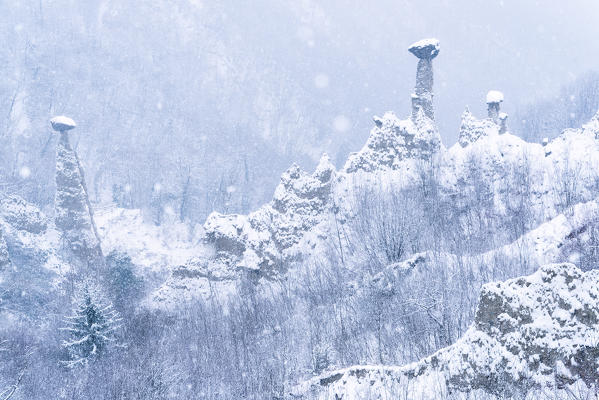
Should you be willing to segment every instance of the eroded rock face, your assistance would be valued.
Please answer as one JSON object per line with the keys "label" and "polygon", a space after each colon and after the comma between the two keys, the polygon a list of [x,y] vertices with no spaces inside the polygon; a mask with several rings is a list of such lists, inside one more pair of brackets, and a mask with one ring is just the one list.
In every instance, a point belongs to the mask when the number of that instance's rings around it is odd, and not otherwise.
{"label": "eroded rock face", "polygon": [[31,233],[37,234],[45,232],[47,228],[47,219],[38,208],[25,201],[25,200],[16,195],[12,195],[7,197],[0,202],[0,217],[6,222],[18,230],[24,230]]}
{"label": "eroded rock face", "polygon": [[2,230],[0,228],[0,272],[2,272],[6,267],[10,265],[10,256],[9,256],[7,244],[3,236]]}
{"label": "eroded rock face", "polygon": [[0,271],[10,265],[21,271],[25,269],[56,271],[61,268],[62,262],[56,253],[59,246],[57,233],[48,222],[47,218],[39,208],[16,195],[11,195],[0,201]]}
{"label": "eroded rock face", "polygon": [[383,169],[394,170],[401,168],[403,161],[408,159],[415,160],[430,160],[441,147],[441,142],[439,134],[433,122],[420,111],[417,119],[400,120],[392,113],[387,113],[381,118],[375,117],[375,126],[372,130],[365,146],[357,153],[351,153],[344,167],[345,172],[350,173],[358,171],[370,172]]}
{"label": "eroded rock face", "polygon": [[[560,389],[579,380],[590,386],[597,383],[599,364],[599,271],[595,270],[584,273],[571,263],[547,264],[532,275],[484,285],[481,291],[474,323],[461,339],[454,344],[416,363],[403,367],[354,367],[328,373],[299,387],[297,394],[310,398],[327,399],[331,398],[358,399],[366,393],[370,396],[388,396],[394,393],[406,393],[418,396],[413,398],[436,399],[453,391],[466,392],[478,390],[507,399],[532,388],[549,388]],[[427,389],[431,382],[442,383],[439,387]]]}
{"label": "eroded rock face", "polygon": [[444,356],[446,363],[450,362],[449,356],[470,351],[447,373],[449,385],[461,390],[479,387],[489,392],[501,395],[536,386],[561,387],[581,379],[588,385],[596,383],[599,364],[599,343],[596,338],[599,327],[599,271],[582,272],[571,263],[546,265],[531,276],[514,279],[500,283],[491,283],[483,286],[473,328]]}
{"label": "eroded rock face", "polygon": [[329,206],[331,187],[336,170],[325,154],[313,174],[308,174],[295,165],[284,173],[271,202],[247,216],[212,213],[208,218],[204,226],[208,241],[214,244],[219,259],[231,265],[253,270],[260,270],[267,275],[281,260],[288,260],[292,255],[292,247],[300,242],[303,235],[323,219]]}
{"label": "eroded rock face", "polygon": [[83,172],[75,151],[71,148],[67,131],[61,131],[57,148],[56,163],[55,226],[61,232],[67,248],[71,251],[80,264],[87,266],[96,265],[103,265],[104,261],[99,238],[94,224],[92,210],[88,197]]}

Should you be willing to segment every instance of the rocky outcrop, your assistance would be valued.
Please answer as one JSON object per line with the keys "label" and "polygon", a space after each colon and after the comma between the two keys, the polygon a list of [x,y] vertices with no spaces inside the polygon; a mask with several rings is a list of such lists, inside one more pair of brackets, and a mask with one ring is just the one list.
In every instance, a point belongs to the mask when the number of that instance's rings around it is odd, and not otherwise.
{"label": "rocky outcrop", "polygon": [[231,294],[235,293],[238,287],[240,276],[239,271],[232,269],[226,264],[207,257],[196,257],[184,264],[174,267],[166,281],[152,296],[152,306],[162,309],[177,309],[181,305],[199,298],[206,299],[222,299]]}
{"label": "rocky outcrop", "polygon": [[374,116],[375,126],[372,130],[367,143],[361,151],[350,154],[343,171],[350,173],[358,171],[371,172],[380,169],[390,169],[395,170],[400,168],[403,160],[430,160],[439,150],[441,146],[441,140],[434,121],[433,96],[433,76],[432,61],[439,53],[440,47],[438,39],[424,39],[411,45],[408,50],[419,59],[417,70],[416,83],[412,99],[412,111],[411,118],[406,120],[400,120],[392,113],[388,112],[382,118]]}
{"label": "rocky outcrop", "polygon": [[467,107],[462,116],[462,118],[459,133],[458,142],[463,148],[485,136],[493,135],[499,133],[497,125],[489,119],[478,119],[472,114]]}
{"label": "rocky outcrop", "polygon": [[27,268],[33,268],[39,271],[43,269],[56,272],[63,267],[61,259],[57,255],[57,250],[59,246],[57,233],[50,225],[46,216],[34,205],[15,195],[11,195],[0,201],[0,270],[10,263],[18,269]]}
{"label": "rocky outcrop", "polygon": [[38,234],[45,232],[48,226],[46,217],[41,212],[38,208],[16,195],[11,195],[0,201],[0,217],[7,223],[19,230],[23,230],[31,233]]}
{"label": "rocky outcrop", "polygon": [[388,367],[358,366],[328,373],[299,386],[295,395],[302,398],[336,399],[384,398],[395,393],[403,393],[409,398],[437,399],[453,391],[464,392],[480,390],[506,399],[533,388],[553,388],[558,390],[580,380],[589,386],[597,383],[597,371],[599,367],[599,343],[596,332],[599,328],[599,271],[582,272],[571,263],[546,265],[530,276],[487,284],[482,287],[474,323],[465,335],[454,344],[416,363],[402,367]]}
{"label": "rocky outcrop", "polygon": [[208,242],[213,243],[216,249],[218,259],[232,266],[259,271],[266,275],[270,274],[281,261],[288,261],[294,256],[293,247],[301,241],[304,235],[325,218],[326,211],[330,206],[330,198],[335,170],[328,157],[324,154],[312,176],[308,174],[295,165],[283,174],[271,202],[247,216],[212,213],[208,218],[204,226]]}
{"label": "rocky outcrop", "polygon": [[370,172],[381,170],[397,170],[401,168],[406,160],[420,160],[429,161],[441,148],[440,136],[434,123],[420,110],[415,119],[400,120],[392,113],[386,113],[382,118],[374,117],[375,126],[372,130],[365,146],[358,153],[351,153],[344,167],[344,172],[351,173],[359,171]]}
{"label": "rocky outcrop", "polygon": [[56,184],[55,207],[55,226],[61,233],[65,244],[65,248],[69,250],[73,256],[73,262],[86,266],[93,266],[104,265],[104,260],[97,231],[93,219],[93,211],[88,196],[83,171],[76,153],[72,148],[69,142],[68,130],[74,128],[74,122],[66,117],[57,117],[52,119],[52,125],[60,135],[56,156]]}

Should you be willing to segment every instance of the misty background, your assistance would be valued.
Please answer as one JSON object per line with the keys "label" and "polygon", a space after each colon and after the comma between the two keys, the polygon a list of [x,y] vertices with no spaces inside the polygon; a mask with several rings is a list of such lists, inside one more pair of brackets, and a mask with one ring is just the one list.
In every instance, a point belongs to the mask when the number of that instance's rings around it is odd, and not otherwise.
{"label": "misty background", "polygon": [[288,1],[258,0],[251,2],[182,0],[128,1],[106,0],[5,0],[0,3],[0,125],[0,190],[19,194],[52,212],[55,136],[47,122],[53,115],[66,114],[79,123],[72,137],[83,164],[92,200],[98,202],[115,201],[119,206],[145,209],[157,225],[169,218],[200,224],[213,209],[223,212],[246,212],[269,200],[282,172],[295,162],[311,172],[323,151],[329,154],[338,167],[367,140],[373,117],[391,109],[401,117],[408,116],[417,60],[406,49],[412,42],[430,36],[441,40],[441,54],[434,60],[436,119],[446,147],[456,143],[461,114],[467,104],[475,115],[485,116],[485,95],[490,88],[505,92],[504,110],[509,113],[511,132],[531,140],[558,135],[561,129],[585,122],[599,107],[599,25],[599,2],[594,0],[558,1],[375,1]]}

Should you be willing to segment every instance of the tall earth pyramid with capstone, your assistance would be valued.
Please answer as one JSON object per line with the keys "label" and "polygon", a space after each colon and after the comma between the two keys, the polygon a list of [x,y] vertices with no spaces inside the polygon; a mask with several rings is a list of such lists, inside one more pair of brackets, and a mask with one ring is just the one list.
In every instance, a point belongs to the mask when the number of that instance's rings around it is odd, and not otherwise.
{"label": "tall earth pyramid with capstone", "polygon": [[69,131],[76,127],[75,121],[67,117],[59,116],[51,119],[52,128],[60,135],[56,155],[55,225],[62,235],[64,246],[70,253],[73,262],[80,266],[100,266],[104,264],[104,259],[101,248],[99,236],[93,218],[93,211],[89,200],[83,171],[76,153],[69,143]]}

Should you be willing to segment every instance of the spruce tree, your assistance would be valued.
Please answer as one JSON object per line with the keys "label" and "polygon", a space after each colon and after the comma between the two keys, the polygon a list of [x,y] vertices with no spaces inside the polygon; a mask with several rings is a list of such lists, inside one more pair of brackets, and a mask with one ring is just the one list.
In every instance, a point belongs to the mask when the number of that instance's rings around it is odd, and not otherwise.
{"label": "spruce tree", "polygon": [[73,313],[65,319],[67,326],[61,329],[68,332],[68,338],[63,341],[63,347],[67,350],[69,359],[62,363],[71,368],[80,365],[86,365],[90,362],[102,356],[113,347],[117,346],[116,334],[120,326],[120,319],[118,314],[113,308],[111,303],[105,300],[98,289],[91,283],[87,282],[82,285],[75,296]]}

